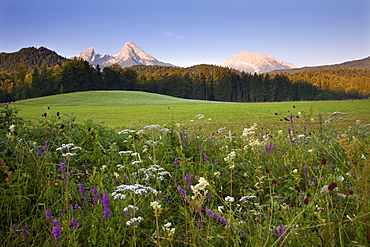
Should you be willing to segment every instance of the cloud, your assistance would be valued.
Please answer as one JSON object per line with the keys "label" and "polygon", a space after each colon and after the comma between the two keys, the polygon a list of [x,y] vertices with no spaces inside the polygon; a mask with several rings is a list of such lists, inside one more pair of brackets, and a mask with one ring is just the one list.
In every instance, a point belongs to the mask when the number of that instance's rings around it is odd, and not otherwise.
{"label": "cloud", "polygon": [[181,35],[177,35],[170,31],[166,31],[164,37],[172,37],[178,39],[185,39],[186,37]]}

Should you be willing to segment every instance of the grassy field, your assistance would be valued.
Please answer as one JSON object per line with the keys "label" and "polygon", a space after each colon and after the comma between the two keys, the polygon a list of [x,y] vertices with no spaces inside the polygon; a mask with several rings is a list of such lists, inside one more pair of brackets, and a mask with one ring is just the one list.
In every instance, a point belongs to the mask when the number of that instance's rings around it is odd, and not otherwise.
{"label": "grassy field", "polygon": [[318,124],[329,119],[333,112],[349,113],[339,121],[337,117],[333,123],[342,126],[354,126],[358,120],[362,123],[370,122],[370,100],[340,101],[322,101],[263,103],[232,103],[192,100],[181,99],[173,97],[155,94],[140,92],[114,91],[95,91],[91,92],[82,92],[31,99],[16,102],[14,106],[20,110],[19,115],[28,120],[39,120],[49,106],[48,114],[55,115],[59,111],[61,116],[66,115],[74,116],[77,122],[82,122],[86,119],[91,119],[117,130],[127,128],[141,127],[152,124],[166,124],[172,121],[191,124],[190,120],[194,120],[196,115],[204,114],[204,123],[214,131],[222,127],[232,130],[241,126],[249,126],[256,122],[266,128],[277,128],[289,124],[284,118],[289,118],[290,114],[299,117],[299,112],[304,113]]}

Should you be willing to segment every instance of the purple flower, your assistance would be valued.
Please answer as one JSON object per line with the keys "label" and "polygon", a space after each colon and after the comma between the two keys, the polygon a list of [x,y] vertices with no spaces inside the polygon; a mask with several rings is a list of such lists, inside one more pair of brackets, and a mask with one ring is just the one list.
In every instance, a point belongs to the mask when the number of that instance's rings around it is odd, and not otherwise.
{"label": "purple flower", "polygon": [[278,237],[279,239],[283,238],[283,237],[285,233],[285,229],[284,228],[279,226],[277,229],[278,233]]}
{"label": "purple flower", "polygon": [[103,214],[103,218],[108,218],[112,216],[112,214],[110,210],[110,204],[109,195],[107,191],[103,197],[103,207],[104,211]]}
{"label": "purple flower", "polygon": [[217,219],[218,220],[222,223],[226,225],[230,224],[229,223],[229,221],[224,217],[219,215],[218,213],[211,210],[207,210],[205,211],[206,213],[207,214],[213,218]]}
{"label": "purple flower", "polygon": [[48,151],[48,149],[47,142],[43,142],[44,145],[43,148],[44,151]]}
{"label": "purple flower", "polygon": [[188,203],[188,200],[186,199],[187,193],[185,190],[180,187],[177,187],[177,189],[180,193],[185,202]]}
{"label": "purple flower", "polygon": [[179,164],[179,158],[175,158],[174,160],[174,164],[177,164],[175,165]]}
{"label": "purple flower", "polygon": [[66,177],[66,172],[67,168],[65,163],[60,163],[60,169],[62,173],[62,178],[65,179]]}
{"label": "purple flower", "polygon": [[331,183],[328,187],[328,190],[331,191],[333,191],[337,186],[338,185],[334,182],[335,183]]}
{"label": "purple flower", "polygon": [[195,177],[192,173],[191,175],[186,174],[185,176],[185,180],[188,182],[190,182],[195,179]]}
{"label": "purple flower", "polygon": [[98,192],[96,186],[94,186],[91,190],[91,192],[93,196],[97,196]]}
{"label": "purple flower", "polygon": [[76,229],[78,225],[77,220],[74,216],[70,221],[70,226],[72,229]]}
{"label": "purple flower", "polygon": [[46,217],[46,220],[50,221],[51,219],[52,221],[52,213],[50,209],[47,209],[45,213]]}
{"label": "purple flower", "polygon": [[53,221],[54,223],[54,227],[52,227],[52,231],[53,237],[54,239],[56,244],[59,244],[60,240],[60,236],[62,232],[62,227],[61,223],[59,219],[54,219]]}
{"label": "purple flower", "polygon": [[208,161],[208,157],[205,153],[203,156],[204,162],[207,162]]}
{"label": "purple flower", "polygon": [[40,158],[43,154],[43,152],[39,150],[38,152],[37,150],[37,154]]}
{"label": "purple flower", "polygon": [[270,152],[275,149],[277,148],[272,144],[271,143],[267,146],[266,147],[266,152]]}

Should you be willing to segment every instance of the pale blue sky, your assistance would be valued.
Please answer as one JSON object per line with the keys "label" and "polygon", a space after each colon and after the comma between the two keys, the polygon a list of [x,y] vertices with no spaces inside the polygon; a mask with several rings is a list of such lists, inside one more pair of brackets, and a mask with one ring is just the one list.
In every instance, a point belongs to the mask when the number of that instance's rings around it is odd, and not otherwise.
{"label": "pale blue sky", "polygon": [[228,56],[238,54],[242,50],[264,54],[270,54],[284,61],[292,63],[300,67],[339,63],[370,56],[370,0],[222,0],[119,0],[107,0],[101,1],[87,0],[0,0],[0,52],[13,52],[25,47],[36,46],[44,46],[66,57],[72,57],[92,46],[97,53],[117,54],[126,42],[132,41],[146,52],[162,61],[185,67],[202,63],[221,65]]}

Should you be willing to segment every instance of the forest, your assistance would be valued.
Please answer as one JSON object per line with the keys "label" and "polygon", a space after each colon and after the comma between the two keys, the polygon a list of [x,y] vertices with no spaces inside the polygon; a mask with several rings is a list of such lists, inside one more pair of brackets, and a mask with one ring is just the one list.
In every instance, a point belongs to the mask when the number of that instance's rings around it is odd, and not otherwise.
{"label": "forest", "polygon": [[44,59],[42,64],[36,59],[23,59],[15,68],[12,60],[3,60],[3,64],[13,64],[12,69],[6,70],[4,66],[0,68],[0,102],[6,102],[50,95],[80,91],[101,90],[125,90],[151,92],[183,98],[218,101],[237,102],[266,102],[285,101],[362,99],[370,97],[370,71],[362,69],[324,69],[307,71],[290,74],[286,73],[272,74],[251,74],[223,67],[203,64],[186,68],[167,66],[150,66],[140,65],[124,68],[116,64],[106,67],[102,69],[99,65],[93,66],[81,59],[65,60],[49,51],[48,55],[52,60]]}

